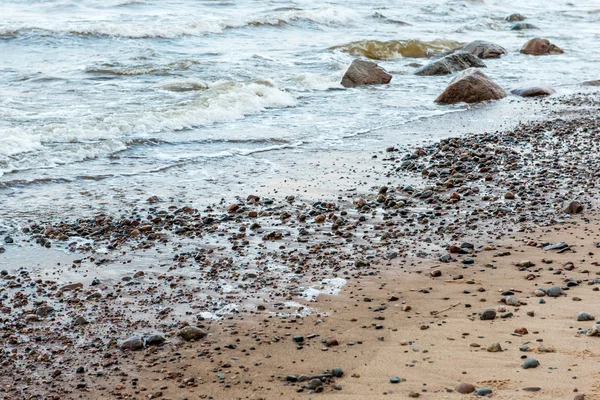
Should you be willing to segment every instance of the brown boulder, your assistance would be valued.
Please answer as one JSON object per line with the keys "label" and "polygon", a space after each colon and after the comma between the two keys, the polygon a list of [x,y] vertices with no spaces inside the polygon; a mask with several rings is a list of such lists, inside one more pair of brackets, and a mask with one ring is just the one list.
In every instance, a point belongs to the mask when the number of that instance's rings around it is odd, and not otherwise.
{"label": "brown boulder", "polygon": [[545,55],[562,54],[565,52],[555,45],[550,43],[548,39],[535,38],[528,41],[522,48],[520,52],[524,54],[537,55]]}
{"label": "brown boulder", "polygon": [[363,85],[387,84],[392,80],[392,75],[388,74],[383,68],[372,62],[361,60],[354,60],[346,72],[341,82],[342,85],[347,88],[351,88]]}
{"label": "brown boulder", "polygon": [[459,393],[463,394],[467,394],[471,393],[475,391],[475,386],[469,383],[461,383],[457,386],[456,391]]}
{"label": "brown boulder", "polygon": [[445,104],[454,104],[462,102],[468,103],[472,103],[490,100],[497,100],[507,96],[502,88],[490,79],[482,72],[474,68],[470,68],[462,72],[453,79],[448,87],[444,91],[434,102]]}
{"label": "brown boulder", "polygon": [[556,92],[551,86],[542,84],[530,84],[511,90],[511,93],[523,97],[528,97],[547,96],[556,93]]}
{"label": "brown boulder", "polygon": [[584,208],[584,207],[580,202],[576,201],[571,201],[568,205],[564,210],[565,213],[572,214],[577,214],[583,212]]}

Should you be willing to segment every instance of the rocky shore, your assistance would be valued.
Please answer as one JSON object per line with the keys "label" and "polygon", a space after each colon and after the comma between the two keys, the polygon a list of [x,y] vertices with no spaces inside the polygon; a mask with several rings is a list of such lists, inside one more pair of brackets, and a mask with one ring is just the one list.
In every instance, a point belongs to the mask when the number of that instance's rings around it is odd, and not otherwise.
{"label": "rocky shore", "polygon": [[595,354],[598,279],[597,242],[599,104],[593,91],[567,97],[535,100],[556,110],[542,121],[519,124],[506,131],[479,132],[404,151],[391,146],[372,158],[373,169],[385,183],[361,195],[350,192],[320,201],[248,193],[202,210],[153,197],[128,210],[70,219],[48,218],[24,223],[21,232],[6,235],[0,253],[32,252],[45,262],[43,269],[14,264],[0,272],[0,374],[0,399],[143,399],[236,399],[307,398],[342,396],[346,398],[460,398],[469,393],[497,398],[595,398],[598,380],[594,372]]}

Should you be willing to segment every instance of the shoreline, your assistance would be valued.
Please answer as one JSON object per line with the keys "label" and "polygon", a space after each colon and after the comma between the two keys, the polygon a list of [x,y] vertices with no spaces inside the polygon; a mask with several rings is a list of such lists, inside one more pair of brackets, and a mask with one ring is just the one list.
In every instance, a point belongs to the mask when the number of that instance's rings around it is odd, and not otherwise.
{"label": "shoreline", "polygon": [[[492,266],[491,248],[502,244],[516,246],[525,253],[501,259],[519,263],[518,257],[541,258],[538,247],[522,245],[518,240],[541,230],[565,226],[582,235],[590,233],[569,226],[573,220],[590,225],[597,215],[593,185],[581,186],[582,181],[598,179],[592,148],[598,121],[592,114],[563,119],[573,107],[581,112],[598,107],[595,95],[583,95],[557,100],[554,115],[510,130],[511,134],[462,135],[460,139],[427,140],[413,152],[382,151],[359,171],[350,186],[369,185],[367,190],[347,190],[339,197],[323,201],[274,192],[277,183],[265,188],[266,198],[251,196],[199,210],[151,198],[134,209],[56,224],[29,225],[27,235],[14,235],[23,248],[7,247],[0,269],[8,269],[1,279],[4,343],[0,366],[18,392],[0,385],[0,393],[10,399],[41,392],[67,398],[182,398],[191,390],[190,398],[270,398],[281,395],[308,398],[279,381],[288,374],[319,374],[323,369],[343,368],[344,376],[338,379],[324,378],[324,395],[352,397],[383,395],[372,391],[389,384],[386,373],[394,365],[393,351],[422,359],[404,381],[388,390],[434,398],[454,398],[458,394],[446,391],[459,383],[449,357],[473,363],[464,353],[501,337],[486,325],[480,345],[434,352],[449,373],[425,393],[415,382],[431,386],[442,370],[417,367],[432,361],[397,342],[436,331],[429,312],[443,307],[456,295],[457,284],[426,276],[431,268],[441,269],[442,278],[461,273],[468,278],[495,276],[484,284],[508,288],[536,284],[553,272],[527,270],[541,276],[523,281],[523,271],[475,269],[460,261],[479,256]],[[513,344],[495,378],[481,378],[472,367],[470,383],[492,386],[497,398],[509,398],[518,378],[516,348]],[[158,335],[167,343],[134,352],[121,350],[125,338]],[[563,201],[580,201],[588,220],[562,216]],[[487,111],[479,107],[470,115],[462,115],[453,127],[467,133],[480,128],[469,119]],[[177,338],[186,325],[195,325],[209,335],[190,343]],[[448,313],[445,330],[470,341],[474,336],[458,334],[464,320]],[[566,395],[566,388],[546,380],[536,397]],[[47,243],[55,247],[57,239],[79,249],[75,256],[42,248]],[[462,258],[447,250],[464,240],[475,244]],[[347,281],[337,297],[328,296],[327,279]],[[319,334],[296,342],[305,344],[299,352],[287,333]],[[337,335],[328,332],[339,332],[338,346],[329,344],[325,354],[319,341]],[[542,152],[561,152],[564,163],[545,161]],[[576,383],[591,393],[594,377],[588,374]],[[270,351],[271,357],[254,353],[252,340]],[[290,181],[289,186],[308,190],[311,174],[306,181]],[[313,299],[301,296],[312,288],[315,295],[323,285],[325,293]],[[70,282],[39,274],[43,271],[69,277]],[[427,344],[442,343],[443,332],[436,332]],[[15,266],[38,259],[37,266],[26,266],[27,274]],[[46,363],[24,377],[35,359]],[[567,323],[572,307],[564,307],[560,321]],[[557,331],[536,320],[558,342]],[[548,139],[550,129],[556,129],[559,143]],[[430,298],[439,293],[453,293],[447,300]],[[26,238],[40,242],[29,252]],[[558,240],[555,233],[547,233],[543,240]],[[594,238],[588,237],[583,245],[591,248]],[[495,358],[483,357],[491,369]],[[259,335],[248,319],[264,330]],[[596,300],[590,299],[588,311],[592,312]],[[555,257],[565,262],[571,253]],[[412,309],[402,311],[402,300]],[[458,283],[464,291],[473,285]],[[563,355],[579,361],[581,355]],[[62,263],[49,270],[47,263]],[[567,186],[587,188],[576,192]],[[298,358],[307,357],[308,368]],[[576,129],[581,138],[568,134]],[[359,298],[353,310],[348,304]]]}

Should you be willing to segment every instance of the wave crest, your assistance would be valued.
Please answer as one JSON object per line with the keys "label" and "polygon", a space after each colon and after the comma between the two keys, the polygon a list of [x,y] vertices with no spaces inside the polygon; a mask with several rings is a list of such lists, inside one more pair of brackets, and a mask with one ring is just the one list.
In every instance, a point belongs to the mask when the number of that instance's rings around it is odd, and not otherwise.
{"label": "wave crest", "polygon": [[388,41],[368,40],[363,40],[343,45],[331,47],[330,50],[335,51],[339,51],[376,60],[394,59],[400,56],[411,58],[424,58],[429,57],[437,53],[459,47],[463,43],[447,40],[435,40],[431,41],[411,40],[392,40]]}

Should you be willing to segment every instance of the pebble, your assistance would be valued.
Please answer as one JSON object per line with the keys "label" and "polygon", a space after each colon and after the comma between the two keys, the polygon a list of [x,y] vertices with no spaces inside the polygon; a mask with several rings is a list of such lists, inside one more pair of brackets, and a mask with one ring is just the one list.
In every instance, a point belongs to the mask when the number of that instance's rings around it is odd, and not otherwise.
{"label": "pebble", "polygon": [[586,312],[579,312],[577,316],[577,321],[592,321],[596,318],[594,316]]}
{"label": "pebble", "polygon": [[529,358],[524,361],[523,366],[522,364],[523,369],[526,369],[537,368],[540,364],[538,360],[531,358]]}
{"label": "pebble", "polygon": [[193,326],[186,326],[179,331],[178,334],[183,340],[187,341],[203,339],[205,336],[206,338],[207,333],[201,329]]}
{"label": "pebble", "polygon": [[474,392],[476,389],[474,385],[470,383],[461,383],[457,386],[456,391],[459,393],[464,394],[468,394]]}
{"label": "pebble", "polygon": [[481,320],[491,320],[495,319],[496,315],[496,311],[492,308],[490,308],[480,313],[479,316]]}
{"label": "pebble", "polygon": [[481,389],[477,389],[477,392],[476,390],[475,395],[480,397],[485,396],[492,394],[493,391],[491,389],[487,388],[479,388]]}

